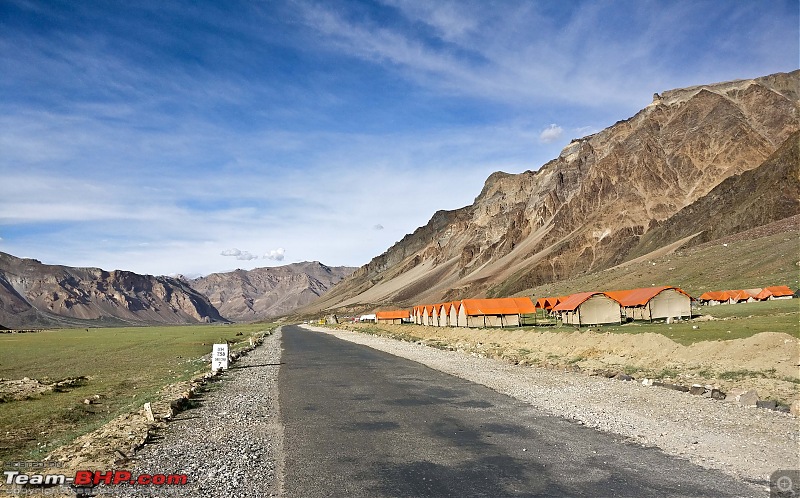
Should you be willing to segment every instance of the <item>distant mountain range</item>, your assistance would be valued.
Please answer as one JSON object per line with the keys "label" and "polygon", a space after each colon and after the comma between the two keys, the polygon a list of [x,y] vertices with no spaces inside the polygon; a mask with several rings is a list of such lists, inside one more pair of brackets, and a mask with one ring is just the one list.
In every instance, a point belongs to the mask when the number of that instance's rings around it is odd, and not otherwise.
{"label": "distant mountain range", "polygon": [[34,259],[22,259],[0,252],[0,328],[38,328],[42,327],[165,324],[184,324],[235,321],[253,321],[267,319],[308,303],[351,272],[354,268],[329,268],[317,262],[292,264],[281,267],[219,273],[191,281],[182,278],[142,275],[126,271],[107,271],[97,268],[76,268],[44,264]]}
{"label": "distant mountain range", "polygon": [[440,302],[459,298],[515,295],[540,285],[609,268],[674,244],[696,244],[800,213],[798,165],[798,134],[800,127],[800,70],[758,78],[698,86],[656,94],[651,104],[631,118],[620,121],[598,133],[571,142],[558,157],[536,170],[519,174],[493,173],[472,205],[460,209],[435,213],[429,222],[362,267],[302,312],[313,313],[325,310],[351,310]]}
{"label": "distant mountain range", "polygon": [[234,321],[251,321],[277,317],[291,312],[314,301],[329,289],[356,270],[354,267],[329,267],[316,261],[291,264],[279,267],[259,268],[248,271],[241,270],[225,273],[216,273],[190,281],[192,287],[207,297],[223,316]]}

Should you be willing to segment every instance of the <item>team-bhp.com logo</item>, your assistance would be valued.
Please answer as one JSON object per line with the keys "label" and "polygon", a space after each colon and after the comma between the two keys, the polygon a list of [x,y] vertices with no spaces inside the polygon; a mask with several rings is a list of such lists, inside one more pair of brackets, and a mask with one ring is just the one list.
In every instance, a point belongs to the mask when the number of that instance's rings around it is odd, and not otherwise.
{"label": "team-bhp.com logo", "polygon": [[104,485],[110,486],[119,485],[155,486],[184,485],[188,483],[188,476],[184,474],[143,474],[135,475],[129,471],[123,470],[103,471],[91,471],[87,470],[77,471],[74,477],[69,477],[63,474],[24,474],[17,470],[7,470],[3,472],[5,477],[4,481],[7,486],[41,486],[45,487],[62,486],[69,486],[76,490],[79,496],[91,496],[87,494],[83,494],[82,490],[89,490],[95,486]]}

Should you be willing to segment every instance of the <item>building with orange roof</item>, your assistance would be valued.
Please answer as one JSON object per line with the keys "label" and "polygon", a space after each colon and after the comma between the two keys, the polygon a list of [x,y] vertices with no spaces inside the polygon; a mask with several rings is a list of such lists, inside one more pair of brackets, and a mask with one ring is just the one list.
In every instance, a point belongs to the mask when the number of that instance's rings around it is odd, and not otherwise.
{"label": "building with orange roof", "polygon": [[579,326],[618,323],[622,323],[622,310],[619,301],[603,292],[583,292],[568,296],[557,305],[552,308],[553,312],[559,313],[564,324],[575,325]]}
{"label": "building with orange roof", "polygon": [[401,324],[405,321],[410,321],[411,317],[411,313],[407,310],[395,310],[391,311],[382,311],[376,312],[376,319],[377,323],[386,324]]}
{"label": "building with orange roof", "polygon": [[523,315],[535,314],[536,310],[535,305],[529,297],[516,297],[514,298],[472,299],[464,299],[459,303],[457,325],[461,327],[509,327],[520,326],[523,321]]}

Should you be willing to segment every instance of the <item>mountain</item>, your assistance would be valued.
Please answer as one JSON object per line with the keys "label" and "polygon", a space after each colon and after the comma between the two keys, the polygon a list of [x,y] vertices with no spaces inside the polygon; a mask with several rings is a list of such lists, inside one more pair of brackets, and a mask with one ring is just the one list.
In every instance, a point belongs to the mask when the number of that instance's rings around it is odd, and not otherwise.
{"label": "mountain", "polygon": [[690,245],[699,244],[768,224],[774,221],[800,213],[800,131],[792,134],[776,152],[757,168],[727,178],[704,196],[666,220],[657,224],[641,238],[638,246],[631,251],[631,256],[644,255],[675,241],[691,237]]}
{"label": "mountain", "polygon": [[22,259],[0,252],[0,325],[10,328],[31,328],[68,325],[177,324],[226,321],[204,296],[195,290],[184,280],[161,276],[141,275],[126,271],[105,271],[98,268],[75,268],[45,264],[33,259]]}
{"label": "mountain", "polygon": [[[647,244],[646,234],[655,229],[653,247],[676,243],[683,234],[703,231],[692,214],[673,216],[704,198],[694,209],[710,215],[716,187],[727,179],[767,164],[762,173],[731,180],[739,188],[736,208],[715,213],[720,220],[702,222],[704,227],[717,227],[704,238],[796,214],[796,204],[789,204],[788,210],[757,208],[756,195],[776,187],[767,161],[783,145],[791,150],[790,136],[800,129],[800,70],[752,79],[698,86],[655,94],[652,103],[633,116],[592,135],[571,142],[558,157],[536,170],[519,174],[493,173],[472,205],[460,209],[435,213],[429,222],[362,267],[304,311],[311,312],[335,308],[356,310],[388,304],[399,306],[469,297],[509,295],[543,284],[616,266],[641,254]],[[787,195],[797,188],[797,176],[788,175]],[[745,181],[764,182],[746,189]]]}
{"label": "mountain", "polygon": [[191,281],[193,288],[205,295],[225,318],[235,321],[256,321],[280,316],[310,303],[357,269],[346,267],[329,267],[315,261],[290,264],[284,266],[259,268],[247,271],[239,269],[232,272],[211,274]]}

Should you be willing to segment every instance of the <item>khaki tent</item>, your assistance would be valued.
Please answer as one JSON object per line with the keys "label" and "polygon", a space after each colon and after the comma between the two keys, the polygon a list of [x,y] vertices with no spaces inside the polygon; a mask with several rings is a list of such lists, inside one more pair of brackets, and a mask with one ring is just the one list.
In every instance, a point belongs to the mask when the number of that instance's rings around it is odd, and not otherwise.
{"label": "khaki tent", "polygon": [[789,287],[785,286],[771,286],[763,289],[756,297],[756,299],[761,300],[788,299],[793,298],[794,294]]}
{"label": "khaki tent", "polygon": [[407,310],[396,310],[394,311],[384,311],[376,313],[376,317],[377,323],[388,324],[402,324],[404,320],[410,320],[410,312]]}
{"label": "khaki tent", "polygon": [[665,286],[617,291],[613,291],[605,293],[619,302],[626,317],[633,320],[649,320],[670,318],[691,317],[691,297],[685,292],[677,287]]}
{"label": "khaki tent", "polygon": [[521,315],[535,313],[535,307],[530,298],[524,297],[516,298],[474,299],[463,299],[459,306],[458,318],[457,322],[460,327],[498,327],[521,326]]}
{"label": "khaki tent", "polygon": [[578,325],[576,326],[616,323],[621,323],[621,308],[620,303],[605,293],[599,292],[584,292],[569,296],[563,301],[554,307],[552,311],[560,313],[563,324]]}

